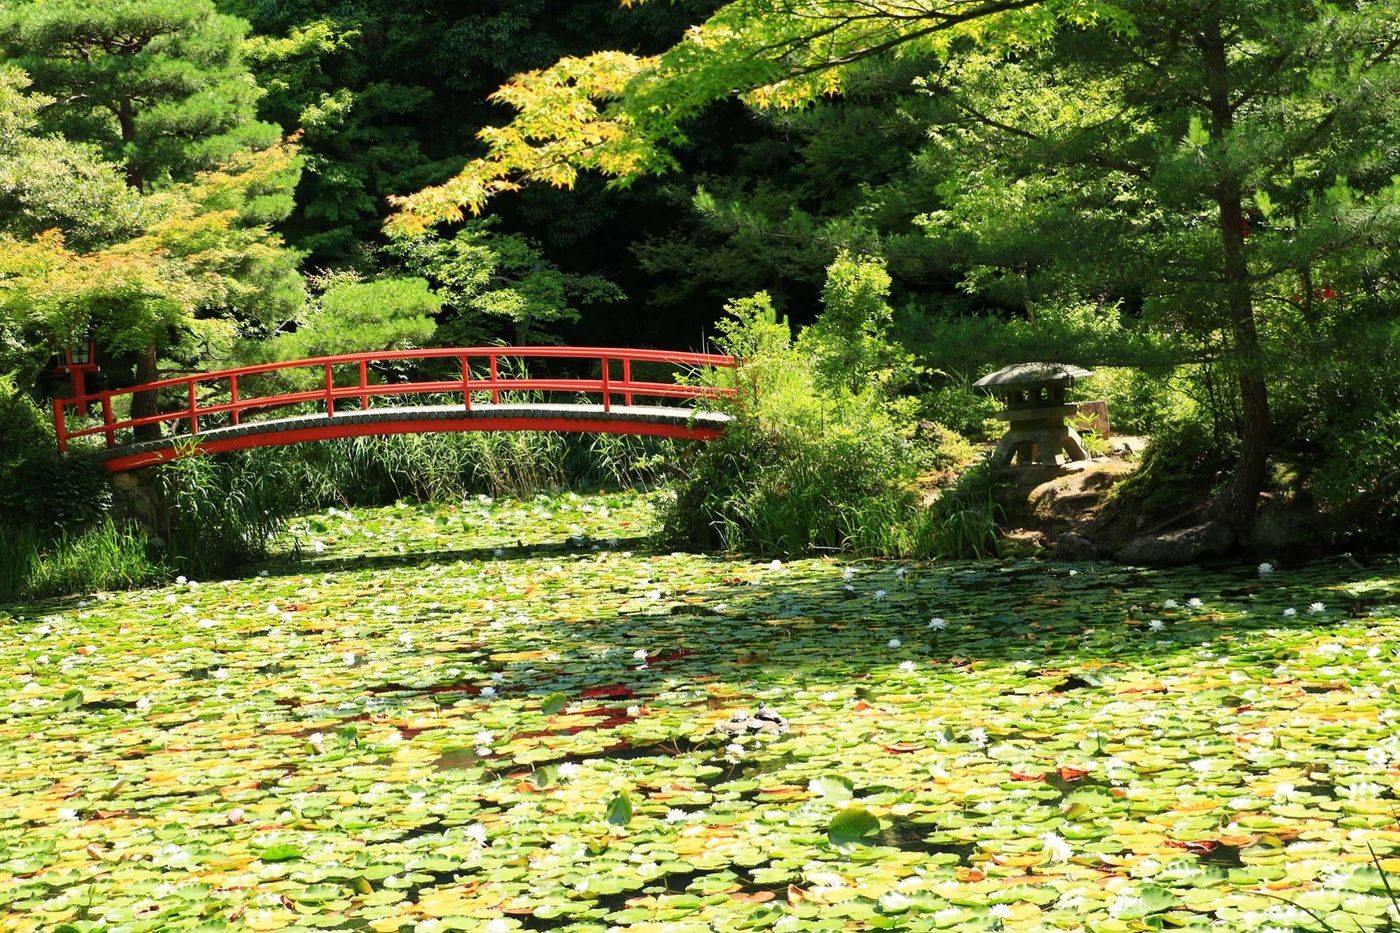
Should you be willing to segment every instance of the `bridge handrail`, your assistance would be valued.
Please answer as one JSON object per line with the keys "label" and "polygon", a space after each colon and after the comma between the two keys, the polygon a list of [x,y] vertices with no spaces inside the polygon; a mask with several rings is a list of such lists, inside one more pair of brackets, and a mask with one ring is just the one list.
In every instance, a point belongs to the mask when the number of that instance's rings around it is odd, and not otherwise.
{"label": "bridge handrail", "polygon": [[[737,367],[735,358],[719,354],[649,349],[591,347],[530,346],[500,347],[435,348],[352,353],[260,364],[167,378],[138,385],[83,394],[52,402],[59,452],[67,451],[69,439],[103,434],[108,448],[117,447],[116,432],[147,425],[189,420],[189,436],[198,436],[200,416],[228,414],[233,425],[239,424],[241,413],[323,400],[326,414],[334,418],[336,399],[359,399],[362,410],[370,408],[372,398],[385,395],[462,394],[465,411],[471,410],[473,392],[490,392],[495,403],[502,392],[528,390],[578,393],[601,396],[603,411],[610,412],[614,395],[630,406],[635,395],[697,399],[735,395],[736,388],[637,381],[632,380],[631,363],[659,363],[683,366]],[[461,379],[373,384],[368,381],[370,363],[407,360],[458,360]],[[585,378],[500,377],[498,360],[542,358],[588,360],[600,363],[600,376]],[[239,397],[238,378],[312,367],[324,369],[324,387],[263,396]],[[113,419],[112,398],[178,387],[186,387],[188,403],[183,409],[121,420]],[[102,406],[102,424],[71,431],[66,424],[70,407],[83,411],[96,402]],[[197,401],[197,386],[227,381],[229,401],[201,406]],[[358,385],[335,386],[333,367],[358,363]],[[471,363],[483,360],[489,365],[489,378],[478,378],[471,372]],[[610,368],[613,361],[622,363],[622,379],[611,377]]]}

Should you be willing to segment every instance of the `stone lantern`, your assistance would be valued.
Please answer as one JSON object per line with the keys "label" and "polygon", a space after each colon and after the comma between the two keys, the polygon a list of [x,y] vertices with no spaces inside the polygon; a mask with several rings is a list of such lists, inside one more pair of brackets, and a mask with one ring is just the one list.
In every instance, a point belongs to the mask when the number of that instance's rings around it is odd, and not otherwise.
{"label": "stone lantern", "polygon": [[1066,400],[1067,390],[1075,380],[1093,375],[1090,371],[1064,364],[1042,363],[1024,363],[1003,368],[976,381],[975,386],[996,396],[1003,401],[1005,408],[996,417],[1009,423],[1007,432],[1000,440],[992,457],[992,467],[1004,467],[1012,463],[1027,464],[1058,465],[1061,452],[1071,461],[1089,459],[1080,438],[1065,419],[1076,414],[1076,406]]}

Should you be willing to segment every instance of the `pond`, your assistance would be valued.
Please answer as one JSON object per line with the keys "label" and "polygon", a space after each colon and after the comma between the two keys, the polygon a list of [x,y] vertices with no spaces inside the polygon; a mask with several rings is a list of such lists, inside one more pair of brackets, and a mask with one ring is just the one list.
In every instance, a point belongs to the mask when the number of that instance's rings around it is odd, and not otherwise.
{"label": "pond", "polygon": [[[237,581],[201,581],[77,601],[0,608],[0,930],[715,930],[1240,929],[1386,929],[1392,916],[1385,881],[1400,868],[1400,745],[1395,670],[1400,575],[1395,561],[1173,571],[1026,562],[918,565],[817,558],[786,562],[658,552],[649,547],[653,499],[636,493],[327,512],[296,523],[299,556]],[[718,727],[762,710],[773,730]]]}

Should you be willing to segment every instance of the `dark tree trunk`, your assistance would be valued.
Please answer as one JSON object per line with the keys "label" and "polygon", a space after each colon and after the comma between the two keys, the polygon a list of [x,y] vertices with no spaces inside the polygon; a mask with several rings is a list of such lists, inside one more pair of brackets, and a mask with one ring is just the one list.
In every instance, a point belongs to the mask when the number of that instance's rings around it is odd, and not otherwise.
{"label": "dark tree trunk", "polygon": [[[135,376],[138,384],[154,381],[158,376],[156,347],[152,345],[143,349],[138,357]],[[134,418],[150,416],[158,414],[158,393],[154,391],[133,393],[130,414]],[[141,425],[134,429],[136,440],[150,440],[160,437],[160,424]]]}
{"label": "dark tree trunk", "polygon": [[[138,384],[154,381],[158,376],[157,348],[153,345],[148,345],[139,353],[136,371],[136,380]],[[133,102],[129,97],[124,97],[118,104],[117,115],[122,141],[129,145],[136,141],[135,118]],[[131,414],[133,418],[155,415],[158,411],[158,397],[156,392],[139,392],[132,396]],[[144,180],[138,167],[128,159],[125,171],[125,179],[128,185],[137,191],[144,191]],[[158,438],[160,434],[159,424],[138,426],[135,430],[136,440],[148,440]]]}
{"label": "dark tree trunk", "polygon": [[[1242,184],[1227,165],[1216,193],[1221,234],[1223,287],[1235,354],[1241,400],[1240,454],[1226,507],[1226,516],[1242,533],[1252,526],[1266,476],[1269,445],[1270,413],[1262,352],[1254,314],[1252,288],[1245,248],[1245,221]],[[1234,124],[1226,49],[1218,20],[1208,21],[1199,40],[1204,62],[1212,125],[1212,137],[1217,143],[1225,141]]]}

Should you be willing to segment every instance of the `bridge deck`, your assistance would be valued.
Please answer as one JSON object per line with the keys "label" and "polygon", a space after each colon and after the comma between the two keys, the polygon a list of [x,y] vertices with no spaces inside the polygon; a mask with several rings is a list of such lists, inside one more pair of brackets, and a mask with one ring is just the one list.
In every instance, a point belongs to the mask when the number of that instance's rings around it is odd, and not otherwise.
{"label": "bridge deck", "polygon": [[401,406],[350,410],[340,409],[333,415],[316,413],[261,420],[203,430],[197,435],[182,435],[123,445],[102,451],[107,470],[115,472],[151,465],[174,457],[176,442],[197,439],[200,451],[207,453],[344,437],[451,431],[555,431],[650,435],[702,440],[720,436],[731,417],[725,413],[673,406],[612,405],[606,410],[602,404],[477,403],[468,411],[461,405]]}

